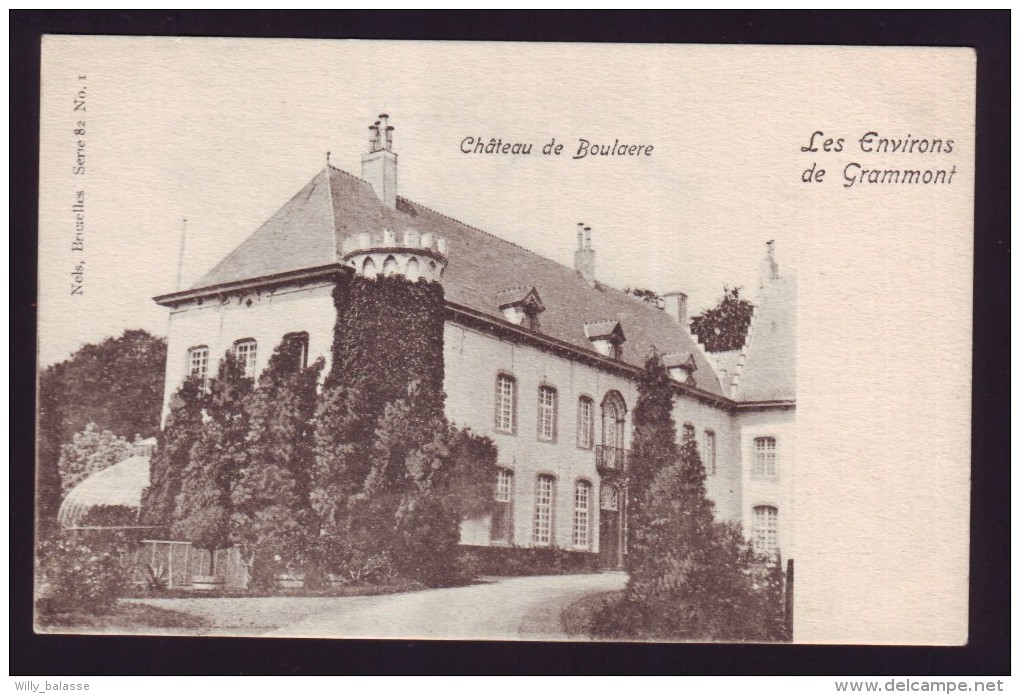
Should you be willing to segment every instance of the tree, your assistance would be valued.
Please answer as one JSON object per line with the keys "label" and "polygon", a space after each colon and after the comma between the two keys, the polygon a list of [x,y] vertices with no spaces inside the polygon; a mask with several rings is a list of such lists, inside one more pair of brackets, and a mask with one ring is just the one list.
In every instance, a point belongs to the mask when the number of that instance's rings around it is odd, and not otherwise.
{"label": "tree", "polygon": [[150,485],[145,488],[141,497],[140,524],[147,526],[160,526],[168,530],[173,521],[177,497],[180,493],[184,473],[189,463],[192,449],[200,438],[204,426],[203,415],[205,396],[203,380],[196,376],[190,376],[181,386],[171,399],[169,410],[163,429],[157,434],[157,445],[150,461]]}
{"label": "tree", "polygon": [[69,442],[73,434],[82,430],[91,421],[98,427],[130,440],[136,435],[144,438],[156,435],[160,424],[166,356],[166,340],[134,328],[115,338],[108,338],[101,343],[84,345],[67,360],[44,370],[60,382],[60,427],[62,444]]}
{"label": "tree", "polygon": [[626,287],[624,292],[644,301],[644,302],[661,309],[663,306],[663,301],[662,296],[652,290],[634,287]]}
{"label": "tree", "polygon": [[651,489],[660,471],[675,464],[679,459],[679,452],[676,441],[676,426],[672,416],[673,400],[673,383],[659,354],[654,352],[647,360],[638,382],[638,400],[635,406],[633,418],[634,426],[628,467],[627,512],[632,521],[628,526],[628,564],[640,563],[645,552],[642,534],[650,521],[648,517],[648,507],[652,500]]}
{"label": "tree", "polygon": [[231,495],[246,461],[247,453],[247,438],[250,428],[244,401],[251,392],[253,384],[231,352],[227,352],[220,364],[218,375],[209,382],[209,394],[205,401],[204,424],[200,436],[191,450],[189,462],[183,472],[181,490],[176,500],[173,528],[175,535],[190,541],[197,547],[213,550],[229,546],[232,542],[230,522],[233,509]]}
{"label": "tree", "polygon": [[108,431],[100,431],[95,423],[89,423],[82,431],[74,435],[71,443],[62,446],[59,462],[62,490],[64,495],[86,478],[127,458],[131,451],[131,445],[124,439]]}
{"label": "tree", "polygon": [[406,398],[390,404],[379,420],[375,435],[373,464],[361,493],[354,500],[351,529],[356,537],[364,538],[389,554],[399,574],[431,586],[448,584],[458,578],[457,554],[461,520],[487,512],[496,460],[496,450],[491,440],[451,426],[443,416],[426,416],[431,409],[423,405],[416,384],[411,384]]}
{"label": "tree", "polygon": [[743,347],[754,310],[754,306],[750,301],[740,298],[740,287],[724,287],[724,294],[717,306],[707,310],[694,317],[691,322],[691,330],[698,338],[708,352],[719,352],[737,350]]}
{"label": "tree", "polygon": [[59,464],[63,433],[60,408],[64,365],[55,365],[41,372],[39,382],[36,488],[36,521],[37,537],[43,540],[58,529],[57,518],[63,495]]}
{"label": "tree", "polygon": [[271,586],[281,562],[285,566],[303,563],[311,539],[318,537],[319,525],[310,507],[310,477],[314,454],[313,420],[316,408],[318,378],[324,363],[321,359],[309,367],[301,367],[301,347],[295,342],[285,340],[274,352],[255,389],[246,399],[244,407],[248,422],[247,447],[245,462],[231,491],[232,525],[234,536],[247,549],[254,585]]}
{"label": "tree", "polygon": [[61,448],[92,421],[101,430],[108,430],[118,436],[130,439],[137,435],[144,437],[153,436],[159,429],[166,357],[166,341],[143,330],[127,330],[122,336],[83,346],[67,360],[47,367],[40,373],[37,445],[37,520],[40,537],[54,531],[61,498],[59,462]]}
{"label": "tree", "polygon": [[782,629],[781,575],[755,557],[738,524],[716,522],[713,503],[706,496],[705,473],[694,436],[686,433],[678,445],[671,413],[672,395],[661,360],[654,354],[647,362],[640,381],[628,490],[629,555],[628,562],[629,579],[625,592],[618,601],[609,603],[597,614],[593,632],[601,636],[678,640],[777,640],[787,638]]}

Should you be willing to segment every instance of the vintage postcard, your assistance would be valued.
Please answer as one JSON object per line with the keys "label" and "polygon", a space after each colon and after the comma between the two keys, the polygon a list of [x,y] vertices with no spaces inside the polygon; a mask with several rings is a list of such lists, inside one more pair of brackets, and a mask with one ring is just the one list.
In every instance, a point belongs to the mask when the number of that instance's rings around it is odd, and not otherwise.
{"label": "vintage postcard", "polygon": [[960,645],[967,641],[971,330],[976,58],[970,49],[392,42],[46,36],[42,46],[36,570],[37,632],[358,638]]}

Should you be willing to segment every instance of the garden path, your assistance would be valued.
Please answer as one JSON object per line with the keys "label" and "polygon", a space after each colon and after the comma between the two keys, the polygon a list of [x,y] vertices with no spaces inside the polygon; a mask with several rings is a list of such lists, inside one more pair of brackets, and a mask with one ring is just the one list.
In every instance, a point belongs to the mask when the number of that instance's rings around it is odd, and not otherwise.
{"label": "garden path", "polygon": [[568,639],[560,625],[560,614],[565,607],[588,594],[622,589],[627,581],[624,573],[595,574],[502,578],[470,586],[382,596],[336,599],[335,608],[302,619],[266,634],[275,637],[322,637],[557,641]]}

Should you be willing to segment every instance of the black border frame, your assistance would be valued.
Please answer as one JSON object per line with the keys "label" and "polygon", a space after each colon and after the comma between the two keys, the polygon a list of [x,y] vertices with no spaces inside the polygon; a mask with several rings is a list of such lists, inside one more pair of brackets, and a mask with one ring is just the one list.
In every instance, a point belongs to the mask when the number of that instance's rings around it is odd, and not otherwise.
{"label": "black border frame", "polygon": [[[11,10],[10,19],[10,253],[18,261],[11,283],[12,332],[10,486],[10,674],[80,675],[127,674],[471,674],[504,673],[585,674],[739,674],[998,675],[1010,673],[1009,426],[1009,273],[1010,11],[700,12],[387,12],[18,11]],[[43,33],[255,37],[672,43],[715,43],[967,46],[977,48],[977,169],[975,199],[970,640],[966,647],[844,647],[784,645],[714,645],[360,641],[34,635],[32,631],[32,537],[34,448],[40,37]]]}

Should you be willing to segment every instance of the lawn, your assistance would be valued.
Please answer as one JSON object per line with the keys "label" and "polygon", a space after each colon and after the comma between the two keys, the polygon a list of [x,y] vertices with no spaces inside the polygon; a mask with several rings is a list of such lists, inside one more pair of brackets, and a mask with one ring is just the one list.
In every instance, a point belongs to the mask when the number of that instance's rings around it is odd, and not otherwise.
{"label": "lawn", "polygon": [[380,585],[353,585],[318,591],[298,589],[268,594],[248,593],[237,590],[206,592],[176,590],[150,594],[143,592],[118,600],[114,609],[105,614],[91,614],[83,611],[53,612],[37,611],[37,631],[48,633],[160,634],[199,636],[204,635],[256,636],[315,615],[365,600],[373,596],[419,590],[425,588],[415,582],[394,582]]}
{"label": "lawn", "polygon": [[84,632],[91,633],[140,634],[169,631],[193,634],[201,634],[204,629],[213,625],[210,620],[199,615],[166,608],[120,601],[110,612],[103,614],[93,614],[82,611],[50,612],[38,611],[35,631],[43,633],[71,633]]}

